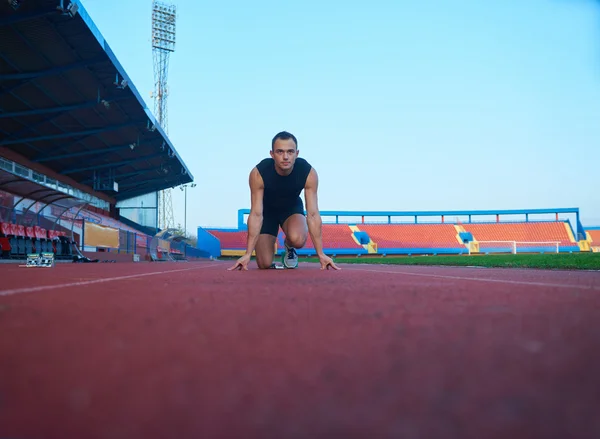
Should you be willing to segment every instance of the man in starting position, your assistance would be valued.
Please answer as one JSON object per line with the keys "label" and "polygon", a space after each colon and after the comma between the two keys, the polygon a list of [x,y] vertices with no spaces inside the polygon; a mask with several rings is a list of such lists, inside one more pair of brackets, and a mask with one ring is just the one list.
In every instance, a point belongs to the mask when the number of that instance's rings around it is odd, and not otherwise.
{"label": "man in starting position", "polygon": [[[298,264],[296,249],[304,246],[309,232],[322,269],[339,269],[330,257],[324,254],[322,246],[322,222],[319,211],[317,198],[318,184],[318,174],[304,158],[298,158],[297,140],[294,135],[284,131],[277,134],[272,141],[271,158],[263,159],[251,172],[249,178],[251,194],[251,209],[248,219],[248,235],[246,252],[229,270],[241,269],[246,270],[252,254],[255,250],[257,266],[261,269],[268,269],[274,267],[273,260],[275,245],[280,226],[285,234],[285,252],[283,256],[283,265],[287,268],[296,268]],[[307,214],[304,214],[304,208],[300,194],[304,190]]]}

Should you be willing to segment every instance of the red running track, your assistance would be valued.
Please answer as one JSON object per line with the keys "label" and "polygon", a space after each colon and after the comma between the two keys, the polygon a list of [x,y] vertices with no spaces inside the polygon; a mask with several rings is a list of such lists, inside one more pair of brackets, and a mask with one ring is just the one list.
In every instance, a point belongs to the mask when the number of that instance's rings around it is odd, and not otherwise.
{"label": "red running track", "polygon": [[215,438],[354,438],[394,439],[451,438],[600,438],[600,272],[579,272],[426,267],[344,266],[342,271],[320,271],[316,265],[302,265],[299,270],[228,272],[229,262],[147,264],[61,264],[52,269],[29,269],[0,265],[0,438],[24,439]]}

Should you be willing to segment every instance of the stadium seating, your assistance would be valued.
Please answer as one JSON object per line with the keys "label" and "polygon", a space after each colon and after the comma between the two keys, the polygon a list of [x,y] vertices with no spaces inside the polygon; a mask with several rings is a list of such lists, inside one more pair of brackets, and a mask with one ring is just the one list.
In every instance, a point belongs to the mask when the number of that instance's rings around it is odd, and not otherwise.
{"label": "stadium seating", "polygon": [[521,222],[519,223],[479,223],[461,224],[466,231],[470,232],[477,241],[505,241],[532,242],[558,242],[562,245],[569,246],[576,245],[575,241],[569,235],[566,222]]}
{"label": "stadium seating", "polygon": [[[55,218],[47,218],[42,215],[24,218],[17,216],[16,223],[22,222],[25,224],[18,224],[8,221],[0,222],[0,235],[1,257],[6,258],[16,258],[23,259],[28,253],[54,252],[58,259],[71,259],[73,252],[71,245],[72,228],[75,242],[79,244],[82,224],[81,219],[119,230],[120,238],[120,250],[136,251],[138,253],[147,253],[151,237],[121,222],[99,212],[84,209],[79,212],[77,221],[68,215],[64,215],[57,224]],[[38,225],[31,224],[34,220]]]}
{"label": "stadium seating", "polygon": [[[331,250],[348,249],[364,250],[362,246],[354,240],[352,229],[346,224],[323,224],[322,229],[322,238],[323,248]],[[314,250],[314,245],[309,234],[304,248],[308,250]],[[283,248],[283,240],[281,240],[281,245]]]}
{"label": "stadium seating", "polygon": [[[323,237],[323,247],[327,249],[351,249],[362,250],[362,246],[355,241],[352,237],[352,231],[347,224],[324,224],[322,233]],[[234,230],[230,231],[215,229],[205,229],[220,241],[221,249],[232,250],[245,250],[247,246],[247,231],[240,231]],[[309,233],[304,249],[307,250],[314,250],[314,245]],[[283,233],[280,228],[278,239],[278,248],[283,248]]]}
{"label": "stadium seating", "polygon": [[[553,251],[558,243],[560,251],[580,251],[569,223],[562,221],[539,221],[541,222],[481,223],[454,224],[448,223],[421,223],[345,224],[322,224],[323,249],[330,254],[364,254],[368,253],[389,254],[425,254],[429,253],[466,254],[469,250],[487,252],[500,252],[509,250],[513,247],[512,242],[517,242],[518,252],[536,252]],[[247,231],[240,230],[205,229],[219,240],[221,249],[228,255],[241,254],[247,247]],[[305,246],[297,252],[306,255],[314,255],[314,245],[309,233]],[[472,250],[468,243],[460,239],[463,233],[470,234],[475,243],[480,243],[476,250]],[[353,236],[354,232],[366,234],[368,241],[361,243]],[[284,234],[280,228],[277,242],[279,250],[283,248]],[[600,231],[593,231],[596,241],[600,247]],[[507,241],[503,247],[497,241]],[[488,244],[484,241],[496,241]]]}
{"label": "stadium seating", "polygon": [[22,258],[29,253],[53,252],[58,255],[63,253],[62,249],[67,245],[69,241],[66,231],[62,230],[47,230],[38,226],[28,226],[5,222],[0,223],[0,239],[2,239],[2,257],[17,257]]}
{"label": "stadium seating", "polygon": [[457,239],[457,229],[451,224],[357,224],[359,230],[367,233],[371,239],[376,243],[379,250],[392,249],[440,249],[444,248],[465,250],[465,246]]}
{"label": "stadium seating", "polygon": [[221,249],[232,250],[245,250],[247,246],[247,231],[228,231],[207,229],[208,232],[214,236],[220,241]]}

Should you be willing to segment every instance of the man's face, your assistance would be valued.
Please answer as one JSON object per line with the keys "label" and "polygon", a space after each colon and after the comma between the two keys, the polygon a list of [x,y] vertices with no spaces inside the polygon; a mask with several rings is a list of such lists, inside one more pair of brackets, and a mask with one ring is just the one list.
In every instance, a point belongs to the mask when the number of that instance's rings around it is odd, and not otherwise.
{"label": "man's face", "polygon": [[274,159],[276,168],[277,168],[283,172],[290,172],[294,164],[299,152],[293,139],[281,140],[283,139],[277,139],[271,151],[271,157]]}

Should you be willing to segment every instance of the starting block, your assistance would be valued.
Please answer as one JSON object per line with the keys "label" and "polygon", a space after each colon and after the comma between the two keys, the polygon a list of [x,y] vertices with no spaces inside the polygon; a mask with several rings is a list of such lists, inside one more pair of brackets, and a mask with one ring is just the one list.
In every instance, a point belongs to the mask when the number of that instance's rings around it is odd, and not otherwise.
{"label": "starting block", "polygon": [[55,262],[54,257],[54,253],[43,253],[39,254],[28,254],[27,257],[26,265],[21,265],[21,267],[25,267],[30,268],[39,267],[50,268],[54,266]]}

